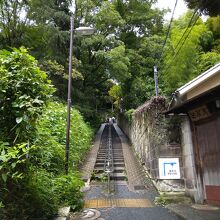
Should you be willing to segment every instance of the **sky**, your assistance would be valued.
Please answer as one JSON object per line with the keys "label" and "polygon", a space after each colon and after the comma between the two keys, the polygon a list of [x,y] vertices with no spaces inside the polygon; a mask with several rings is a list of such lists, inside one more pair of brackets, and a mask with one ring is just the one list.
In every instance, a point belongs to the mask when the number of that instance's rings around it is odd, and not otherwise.
{"label": "sky", "polygon": [[[158,7],[162,9],[163,8],[168,9],[166,8],[170,8],[171,10],[171,12],[167,13],[165,17],[166,20],[170,20],[172,13],[176,0],[158,0],[158,4],[157,2],[156,7]],[[187,11],[187,7],[184,1],[182,0],[178,0],[174,15],[174,17],[175,19],[179,17],[179,16],[183,14]]]}

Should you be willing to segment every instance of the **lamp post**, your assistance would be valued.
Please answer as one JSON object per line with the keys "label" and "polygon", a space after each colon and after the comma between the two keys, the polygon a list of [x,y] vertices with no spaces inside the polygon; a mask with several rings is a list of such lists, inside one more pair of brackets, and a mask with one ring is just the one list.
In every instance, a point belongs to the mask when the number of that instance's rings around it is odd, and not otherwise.
{"label": "lamp post", "polygon": [[155,64],[154,69],[154,74],[155,88],[155,94],[157,98],[158,95],[158,74],[157,67]]}
{"label": "lamp post", "polygon": [[[66,138],[65,157],[65,170],[66,174],[68,174],[69,162],[69,151],[70,133],[70,122],[71,104],[71,95],[72,77],[72,59],[73,41],[74,23],[74,18],[75,17],[71,16],[70,23],[70,40],[69,59],[69,63],[68,82],[68,89],[67,108],[67,119],[66,134]],[[76,32],[82,35],[90,35],[94,33],[94,28],[88,27],[80,27],[75,29]]]}

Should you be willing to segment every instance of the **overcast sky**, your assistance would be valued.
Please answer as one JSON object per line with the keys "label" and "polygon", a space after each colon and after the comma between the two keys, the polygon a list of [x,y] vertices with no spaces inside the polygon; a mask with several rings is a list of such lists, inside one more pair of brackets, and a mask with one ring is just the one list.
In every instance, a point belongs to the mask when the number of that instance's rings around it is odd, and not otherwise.
{"label": "overcast sky", "polygon": [[[157,2],[156,7],[158,7],[162,9],[163,8],[167,9],[168,8],[172,9],[170,10],[172,11],[165,16],[166,20],[170,20],[171,16],[176,0],[158,0],[158,4]],[[188,10],[187,9],[185,2],[182,0],[178,0],[174,15],[174,18],[177,18]]]}

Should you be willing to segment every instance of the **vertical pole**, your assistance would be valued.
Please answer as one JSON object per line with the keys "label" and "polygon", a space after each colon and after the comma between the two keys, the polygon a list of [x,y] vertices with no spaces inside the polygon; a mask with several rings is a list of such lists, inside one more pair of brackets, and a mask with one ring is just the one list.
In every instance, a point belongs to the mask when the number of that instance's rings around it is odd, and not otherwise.
{"label": "vertical pole", "polygon": [[66,135],[66,139],[65,156],[65,169],[66,175],[68,174],[69,162],[69,150],[70,132],[70,121],[71,103],[71,98],[72,76],[72,58],[73,40],[73,34],[74,24],[74,20],[73,16],[71,16],[70,23],[71,26],[70,31],[70,42],[69,59],[69,66],[68,83],[68,91],[67,108],[67,120]]}
{"label": "vertical pole", "polygon": [[110,170],[108,173],[108,194],[110,194]]}
{"label": "vertical pole", "polygon": [[155,88],[155,95],[158,96],[158,75],[157,66],[154,66],[154,74]]}

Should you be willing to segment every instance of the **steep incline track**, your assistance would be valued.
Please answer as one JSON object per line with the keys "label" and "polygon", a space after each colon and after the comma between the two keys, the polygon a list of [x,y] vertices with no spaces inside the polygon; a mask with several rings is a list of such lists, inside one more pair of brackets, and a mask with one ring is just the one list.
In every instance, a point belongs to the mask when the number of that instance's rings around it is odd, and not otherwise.
{"label": "steep incline track", "polygon": [[125,181],[127,177],[125,175],[125,167],[123,153],[121,143],[119,138],[113,126],[108,124],[106,124],[101,138],[101,141],[96,161],[94,171],[95,174],[96,172],[96,179],[100,179],[108,173],[108,170],[110,173],[110,179],[116,181]]}

